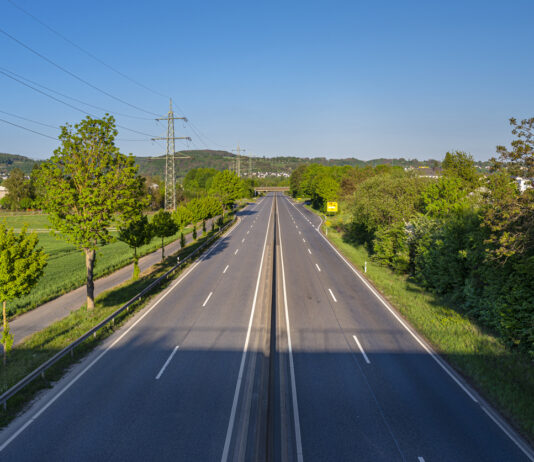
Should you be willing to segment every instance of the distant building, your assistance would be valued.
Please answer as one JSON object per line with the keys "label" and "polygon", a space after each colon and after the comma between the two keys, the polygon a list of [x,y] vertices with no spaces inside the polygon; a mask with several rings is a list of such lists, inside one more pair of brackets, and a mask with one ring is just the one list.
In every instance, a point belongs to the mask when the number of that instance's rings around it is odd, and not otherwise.
{"label": "distant building", "polygon": [[519,191],[522,193],[528,189],[530,189],[533,187],[533,183],[532,179],[520,177],[515,177],[514,179],[515,181],[518,186]]}
{"label": "distant building", "polygon": [[2,186],[0,186],[0,199],[4,198],[8,193],[8,189],[6,187]]}

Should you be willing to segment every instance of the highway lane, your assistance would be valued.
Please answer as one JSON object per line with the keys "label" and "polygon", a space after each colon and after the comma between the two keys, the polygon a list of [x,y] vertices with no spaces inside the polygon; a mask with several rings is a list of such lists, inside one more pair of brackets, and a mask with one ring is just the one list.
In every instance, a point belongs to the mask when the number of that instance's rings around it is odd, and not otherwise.
{"label": "highway lane", "polygon": [[[262,259],[272,239],[272,196],[240,213],[241,222],[189,271],[182,276],[150,306],[138,314],[77,366],[49,392],[45,393],[28,411],[0,434],[0,460],[220,460],[225,448],[228,460],[234,460],[234,455],[247,456],[258,442],[242,428],[256,429],[260,424],[255,419],[262,404],[257,391],[263,358],[260,352],[266,336],[266,315],[271,302],[263,300],[269,292],[267,258]],[[251,351],[243,354],[246,343]]]}
{"label": "highway lane", "polygon": [[[295,393],[291,393],[289,380],[285,394],[298,399],[298,415],[304,460],[338,460],[513,461],[530,460],[519,448],[486,414],[475,396],[449,375],[355,275],[315,229],[320,220],[301,206],[296,207],[285,197],[278,199],[279,222],[287,291],[287,297],[295,376]],[[292,373],[285,361],[285,375]],[[287,420],[296,420],[294,411]],[[295,440],[295,425],[290,439]]]}

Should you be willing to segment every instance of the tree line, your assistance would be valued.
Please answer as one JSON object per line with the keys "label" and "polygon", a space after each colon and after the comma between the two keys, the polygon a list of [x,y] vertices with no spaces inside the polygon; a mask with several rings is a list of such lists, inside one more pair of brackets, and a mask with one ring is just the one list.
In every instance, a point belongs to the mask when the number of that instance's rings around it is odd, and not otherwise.
{"label": "tree line", "polygon": [[427,178],[388,165],[361,168],[312,165],[297,168],[289,179],[292,196],[310,198],[312,206],[323,211],[326,201],[339,200],[345,214],[350,218],[338,227],[345,239],[357,245],[365,245],[375,261],[408,275],[425,288],[445,298],[462,312],[499,335],[509,345],[534,356],[534,213],[534,189],[520,191],[513,177],[534,178],[534,118],[520,121],[511,118],[512,134],[516,136],[510,147],[497,146],[497,158],[491,159],[490,173],[483,175],[478,172],[471,155],[459,151],[447,153],[442,163],[443,173],[438,179]]}
{"label": "tree line", "polygon": [[[20,174],[19,190],[33,193],[33,199],[48,215],[58,237],[71,243],[84,253],[86,270],[86,306],[88,311],[94,310],[94,269],[98,248],[117,239],[124,241],[133,249],[134,270],[133,279],[137,278],[139,273],[137,249],[155,237],[161,238],[162,260],[164,256],[164,239],[182,230],[181,245],[185,244],[183,229],[193,223],[193,238],[197,238],[196,224],[201,220],[204,234],[206,230],[205,220],[226,213],[237,200],[251,194],[245,182],[229,171],[216,171],[200,194],[189,201],[185,201],[172,213],[160,209],[149,222],[145,212],[151,201],[145,179],[139,175],[133,157],[122,154],[114,144],[117,133],[114,117],[107,115],[100,119],[87,117],[74,126],[67,124],[61,128],[60,144],[51,157],[33,170],[30,180]],[[25,228],[18,234],[0,223],[0,299],[3,309],[3,327],[1,341],[4,352],[4,362],[13,342],[6,315],[6,302],[29,293],[43,272],[46,265],[47,256],[39,245],[37,233],[27,233]],[[119,228],[118,237],[111,233],[111,226]]]}

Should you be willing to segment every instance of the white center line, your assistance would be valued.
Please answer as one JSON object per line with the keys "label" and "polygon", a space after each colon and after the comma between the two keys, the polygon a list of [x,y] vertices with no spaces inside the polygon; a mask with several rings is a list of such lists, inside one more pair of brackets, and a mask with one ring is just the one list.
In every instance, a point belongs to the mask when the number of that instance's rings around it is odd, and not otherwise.
{"label": "white center line", "polygon": [[307,250],[310,255],[312,254],[310,249],[308,248]]}
{"label": "white center line", "polygon": [[160,380],[159,379],[172,359],[176,352],[179,347],[177,344],[173,350],[170,355],[166,362],[165,362],[163,366],[155,378],[156,380]]}
{"label": "white center line", "polygon": [[239,249],[236,249],[235,253],[234,251],[234,255],[236,255],[238,253]]}
{"label": "white center line", "polygon": [[368,358],[359,341],[355,334],[353,337],[361,352],[367,364],[370,364],[370,360]]}
{"label": "white center line", "polygon": [[321,271],[321,270],[319,266],[317,265],[319,264],[315,264],[315,265],[317,268],[320,273]]}
{"label": "white center line", "polygon": [[202,306],[205,307],[209,300],[212,295],[213,292],[210,292],[203,304]]}
{"label": "white center line", "polygon": [[224,268],[223,273],[224,275],[229,267],[229,265],[226,265],[225,270]]}
{"label": "white center line", "polygon": [[336,302],[337,304],[337,300],[333,293],[331,289],[329,287],[328,291],[329,289],[330,294],[332,297],[335,303]]}

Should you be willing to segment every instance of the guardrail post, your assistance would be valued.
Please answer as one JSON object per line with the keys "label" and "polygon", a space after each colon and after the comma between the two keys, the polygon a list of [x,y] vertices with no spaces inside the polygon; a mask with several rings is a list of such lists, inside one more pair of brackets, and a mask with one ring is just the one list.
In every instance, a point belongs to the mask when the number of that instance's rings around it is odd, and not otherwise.
{"label": "guardrail post", "polygon": [[45,379],[45,373],[43,370],[41,373],[41,377],[44,381]]}

